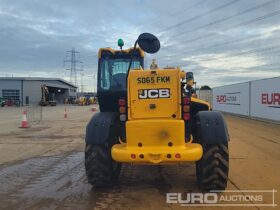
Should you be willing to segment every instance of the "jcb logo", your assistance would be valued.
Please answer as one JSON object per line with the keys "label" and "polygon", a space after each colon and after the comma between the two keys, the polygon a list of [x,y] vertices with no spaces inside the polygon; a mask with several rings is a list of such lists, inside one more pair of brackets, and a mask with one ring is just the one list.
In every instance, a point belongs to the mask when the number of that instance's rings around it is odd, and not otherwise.
{"label": "jcb logo", "polygon": [[138,98],[141,99],[148,99],[165,98],[170,98],[170,89],[166,88],[167,89],[142,89],[138,91]]}

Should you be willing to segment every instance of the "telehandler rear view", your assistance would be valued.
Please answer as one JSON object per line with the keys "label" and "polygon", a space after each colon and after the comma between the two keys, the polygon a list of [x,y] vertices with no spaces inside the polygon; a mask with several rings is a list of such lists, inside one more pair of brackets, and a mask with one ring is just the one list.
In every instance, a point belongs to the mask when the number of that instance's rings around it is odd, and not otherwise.
{"label": "telehandler rear view", "polygon": [[88,124],[86,130],[85,167],[88,180],[94,187],[110,187],[116,183],[123,163],[160,164],[186,162],[196,162],[196,174],[199,187],[206,190],[224,190],[227,185],[229,165],[229,158],[228,145],[229,137],[226,124],[221,113],[210,110],[209,104],[192,96],[193,90],[193,75],[190,71],[186,73],[178,68],[172,68],[143,70],[144,53],[156,53],[160,47],[160,42],[153,34],[143,33],[138,37],[133,48],[122,50],[123,41],[119,40],[120,51],[109,48],[103,48],[98,51],[98,90],[97,94],[100,108],[100,112],[94,115]]}

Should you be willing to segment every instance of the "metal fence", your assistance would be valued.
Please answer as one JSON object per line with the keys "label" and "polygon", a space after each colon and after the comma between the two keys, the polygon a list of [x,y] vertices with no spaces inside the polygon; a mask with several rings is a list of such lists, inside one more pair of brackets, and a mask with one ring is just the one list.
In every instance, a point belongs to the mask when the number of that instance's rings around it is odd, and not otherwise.
{"label": "metal fence", "polygon": [[43,107],[37,104],[28,104],[30,105],[26,105],[26,108],[25,106],[27,113],[27,119],[30,124],[34,124],[38,123],[42,121],[43,115],[42,110],[43,112]]}
{"label": "metal fence", "polygon": [[253,118],[258,118],[280,122],[280,77],[276,77],[272,78],[269,78],[258,80],[248,82],[222,86],[213,88],[213,110],[217,110],[230,113],[246,116]]}

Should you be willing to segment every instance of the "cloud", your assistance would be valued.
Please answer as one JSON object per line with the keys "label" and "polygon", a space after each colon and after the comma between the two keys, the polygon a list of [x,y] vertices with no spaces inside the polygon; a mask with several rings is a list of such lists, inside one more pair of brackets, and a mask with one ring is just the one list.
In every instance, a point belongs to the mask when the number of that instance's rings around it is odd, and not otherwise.
{"label": "cloud", "polygon": [[246,71],[248,67],[249,68],[250,68],[266,64],[266,62],[262,60],[261,60],[256,56],[231,56],[227,54],[205,54],[207,55],[202,55],[190,57],[191,58],[181,59],[183,60],[196,62],[199,66],[211,69],[221,69],[225,71],[229,71],[233,69],[240,69],[240,71]]}
{"label": "cloud", "polygon": [[[161,51],[154,55],[147,55],[147,67],[153,58],[157,58],[159,66],[180,66],[187,71],[193,71],[198,84],[220,85],[253,79],[280,75],[280,71],[278,58],[280,50],[275,49],[262,52],[257,52],[244,55],[237,55],[242,52],[276,46],[280,43],[280,20],[277,11],[280,5],[279,1],[245,0],[233,1],[215,0],[191,1],[179,0],[174,1],[162,0],[138,0],[134,1],[126,0],[115,0],[93,1],[87,0],[80,2],[72,0],[50,1],[22,0],[2,0],[0,4],[0,76],[11,74],[20,76],[31,75],[51,77],[56,76],[68,79],[69,73],[63,66],[63,61],[65,57],[65,52],[73,47],[80,51],[84,69],[84,81],[86,90],[93,90],[93,76],[97,71],[97,52],[99,47],[111,47],[116,48],[118,38],[123,38],[126,47],[131,47],[139,34],[143,32],[149,32],[160,35]],[[185,23],[177,27],[172,26],[185,21]],[[224,8],[220,6],[233,2]]]}

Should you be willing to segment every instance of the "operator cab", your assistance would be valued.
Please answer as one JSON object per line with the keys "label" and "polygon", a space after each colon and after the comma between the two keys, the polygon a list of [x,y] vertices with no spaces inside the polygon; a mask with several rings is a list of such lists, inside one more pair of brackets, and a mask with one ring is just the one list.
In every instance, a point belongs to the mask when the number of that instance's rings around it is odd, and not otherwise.
{"label": "operator cab", "polygon": [[132,57],[131,69],[137,69],[144,68],[144,51],[139,48],[134,49],[132,48],[126,50],[122,50],[123,47],[119,45],[121,48],[120,50],[115,50],[111,48],[100,48],[98,55],[99,58],[98,63],[98,75],[97,94],[100,106],[100,112],[118,112],[118,98],[127,98],[127,89],[126,85],[127,77],[127,73],[130,61]]}

